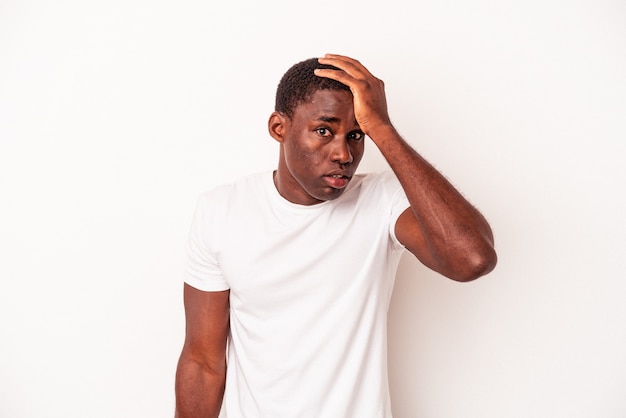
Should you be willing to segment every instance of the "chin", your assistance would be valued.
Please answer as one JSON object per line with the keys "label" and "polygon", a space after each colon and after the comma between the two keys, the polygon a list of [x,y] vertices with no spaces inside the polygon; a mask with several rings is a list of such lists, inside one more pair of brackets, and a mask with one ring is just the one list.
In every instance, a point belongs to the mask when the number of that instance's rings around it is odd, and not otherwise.
{"label": "chin", "polygon": [[318,196],[313,196],[317,199],[321,201],[325,201],[334,200],[338,198],[343,194],[344,190],[333,189],[331,192],[322,193]]}

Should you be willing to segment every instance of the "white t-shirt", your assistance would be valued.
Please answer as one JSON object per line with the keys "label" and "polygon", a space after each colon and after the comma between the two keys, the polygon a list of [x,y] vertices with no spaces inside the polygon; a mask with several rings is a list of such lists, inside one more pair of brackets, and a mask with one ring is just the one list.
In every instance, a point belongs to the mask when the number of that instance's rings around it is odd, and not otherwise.
{"label": "white t-shirt", "polygon": [[274,185],[271,172],[253,175],[205,193],[199,199],[190,235],[189,258],[184,279],[187,284],[204,291],[219,291],[230,289],[230,334],[224,408],[228,417],[307,418],[391,418],[387,371],[387,313],[398,263],[403,250],[394,233],[396,219],[410,205],[393,172],[389,172],[355,176],[339,198],[309,206],[294,204],[281,197]]}

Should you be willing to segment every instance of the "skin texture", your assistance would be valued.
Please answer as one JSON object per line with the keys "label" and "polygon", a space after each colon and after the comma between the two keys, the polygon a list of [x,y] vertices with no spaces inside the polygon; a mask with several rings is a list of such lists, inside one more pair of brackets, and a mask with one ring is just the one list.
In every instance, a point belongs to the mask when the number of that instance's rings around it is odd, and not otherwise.
{"label": "skin texture", "polygon": [[[318,90],[309,102],[298,106],[292,118],[278,112],[272,112],[268,124],[269,134],[280,143],[279,163],[273,179],[277,189],[284,198],[296,204],[311,205],[339,197],[358,166],[364,151],[364,134],[370,137],[386,159],[402,185],[411,205],[398,219],[394,230],[400,242],[425,265],[451,279],[462,282],[473,280],[491,271],[497,261],[491,229],[482,215],[430,164],[401,137],[391,123],[387,108],[384,83],[369,72],[359,61],[340,55],[327,54],[318,62],[339,68],[314,71],[317,76],[334,79],[350,87],[350,91]],[[228,292],[202,292],[185,284],[186,339],[178,366],[176,380],[176,417],[218,417],[223,396],[226,368],[225,352],[229,323]]]}
{"label": "skin texture", "polygon": [[229,291],[215,292],[204,292],[184,284],[184,298],[186,321],[186,336],[182,352],[178,364],[176,375],[176,418],[205,417],[218,417],[221,406],[225,387],[226,369],[226,345],[229,329]]}
{"label": "skin texture", "polygon": [[372,140],[380,150],[399,180],[412,206],[401,215],[396,224],[395,231],[399,241],[425,265],[451,279],[458,281],[468,281],[473,280],[489,272],[495,267],[497,260],[491,228],[483,216],[430,164],[413,149],[398,133],[391,123],[387,108],[383,82],[371,74],[359,61],[340,55],[327,54],[318,62],[335,66],[340,70],[316,70],[316,75],[331,78],[349,86],[354,97],[354,113],[359,126]]}
{"label": "skin texture", "polygon": [[292,119],[283,114],[276,112],[272,113],[268,125],[270,135],[281,144],[278,167],[274,179],[277,189],[282,196],[291,202],[304,205],[310,205],[337,198],[342,194],[345,186],[354,173],[363,155],[364,149],[364,135],[356,121],[354,114],[351,94],[347,91],[319,90],[313,96],[311,101],[298,106]]}

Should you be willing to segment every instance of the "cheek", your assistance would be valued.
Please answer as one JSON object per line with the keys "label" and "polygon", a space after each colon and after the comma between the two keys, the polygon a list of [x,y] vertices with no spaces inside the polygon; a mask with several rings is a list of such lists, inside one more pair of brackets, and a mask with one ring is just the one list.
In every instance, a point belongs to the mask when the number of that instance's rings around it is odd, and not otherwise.
{"label": "cheek", "polygon": [[360,144],[353,148],[352,154],[353,158],[353,164],[358,164],[361,160],[363,156],[364,152],[364,142],[361,142]]}
{"label": "cheek", "polygon": [[309,173],[313,173],[319,165],[319,153],[301,144],[290,144],[292,145],[285,148],[285,156],[287,165],[293,174],[300,173],[301,175],[305,175]]}
{"label": "cheek", "polygon": [[302,167],[308,167],[309,170],[311,166],[318,164],[323,157],[322,154],[323,154],[322,150],[313,148],[309,146],[305,143],[295,143],[290,149],[291,157],[292,161],[296,162]]}
{"label": "cheek", "polygon": [[299,156],[298,163],[300,172],[308,174],[314,174],[320,169],[321,163],[318,153],[314,152],[308,151],[306,152],[302,152]]}

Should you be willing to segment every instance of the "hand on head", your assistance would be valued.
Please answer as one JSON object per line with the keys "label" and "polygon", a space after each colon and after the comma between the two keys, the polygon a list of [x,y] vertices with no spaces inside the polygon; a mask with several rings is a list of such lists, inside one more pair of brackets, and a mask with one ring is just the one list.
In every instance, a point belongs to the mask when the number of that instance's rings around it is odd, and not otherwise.
{"label": "hand on head", "polygon": [[363,132],[371,137],[372,131],[381,126],[391,125],[390,118],[388,113],[384,86],[384,82],[376,77],[364,66],[357,60],[346,56],[333,54],[327,54],[317,60],[322,64],[328,64],[336,67],[340,70],[326,69],[315,69],[315,75],[336,80],[348,86],[353,94],[355,116]]}

